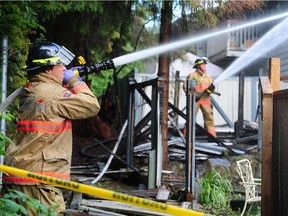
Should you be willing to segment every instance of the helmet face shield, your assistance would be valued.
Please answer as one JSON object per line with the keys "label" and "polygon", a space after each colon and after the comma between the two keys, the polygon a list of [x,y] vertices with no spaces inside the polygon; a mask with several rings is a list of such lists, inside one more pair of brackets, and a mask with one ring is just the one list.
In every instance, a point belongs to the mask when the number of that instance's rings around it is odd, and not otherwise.
{"label": "helmet face shield", "polygon": [[73,53],[63,46],[60,46],[57,44],[49,42],[41,42],[43,43],[39,43],[33,44],[33,45],[29,50],[28,58],[26,62],[26,66],[21,69],[27,71],[37,70],[43,67],[52,66],[60,64],[67,65],[71,63],[75,56]]}
{"label": "helmet face shield", "polygon": [[32,61],[33,64],[38,65],[45,65],[45,66],[49,65],[51,66],[59,64],[64,64],[65,66],[71,63],[72,60],[74,59],[75,55],[66,48],[63,46],[62,46],[57,54],[53,57],[40,59],[36,59]]}
{"label": "helmet face shield", "polygon": [[63,46],[62,46],[58,53],[54,56],[57,57],[59,57],[60,62],[64,64],[65,66],[71,63],[72,59],[73,60],[75,56],[73,53]]}

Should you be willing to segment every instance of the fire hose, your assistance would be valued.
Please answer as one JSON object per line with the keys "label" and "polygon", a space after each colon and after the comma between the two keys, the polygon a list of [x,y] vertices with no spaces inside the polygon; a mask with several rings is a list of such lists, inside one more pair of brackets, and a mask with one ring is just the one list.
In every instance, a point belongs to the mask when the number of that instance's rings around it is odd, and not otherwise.
{"label": "fire hose", "polygon": [[215,87],[213,84],[213,82],[209,87],[196,96],[196,102],[200,100],[202,96],[206,95],[204,94],[208,95],[213,94],[220,96],[221,96],[221,94],[217,92],[214,91]]}

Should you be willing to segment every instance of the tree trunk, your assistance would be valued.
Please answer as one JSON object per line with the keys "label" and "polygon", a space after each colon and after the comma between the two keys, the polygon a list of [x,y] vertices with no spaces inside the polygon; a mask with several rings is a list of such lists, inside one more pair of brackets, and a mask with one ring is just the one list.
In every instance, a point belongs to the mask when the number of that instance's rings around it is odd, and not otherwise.
{"label": "tree trunk", "polygon": [[[162,169],[169,169],[168,156],[168,102],[169,80],[169,73],[170,53],[165,53],[159,56],[159,66],[158,75],[159,79],[158,86],[160,97],[159,96],[160,104],[160,119],[162,138]],[[171,31],[172,9],[172,1],[163,1],[161,12],[161,19],[160,36],[159,40],[161,44],[170,41],[171,35]]]}

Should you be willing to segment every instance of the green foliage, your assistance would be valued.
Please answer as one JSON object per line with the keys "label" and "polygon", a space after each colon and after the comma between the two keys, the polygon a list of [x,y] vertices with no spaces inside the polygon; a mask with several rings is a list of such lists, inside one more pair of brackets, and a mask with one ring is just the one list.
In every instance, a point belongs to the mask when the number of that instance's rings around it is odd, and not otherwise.
{"label": "green foliage", "polygon": [[[19,191],[13,190],[9,190],[9,192],[5,194],[1,199],[0,197],[0,210],[3,215],[8,216],[29,215],[26,209],[22,204],[26,204],[29,206],[33,207],[36,211],[38,216],[57,216],[57,215],[53,209],[41,203],[39,200],[35,199],[29,198],[23,193]],[[20,204],[19,204],[15,202],[17,200]]]}
{"label": "green foliage", "polygon": [[106,70],[108,71],[104,71],[97,74],[91,74],[89,78],[90,80],[91,78],[91,83],[90,87],[92,91],[96,97],[99,97],[104,94],[109,84],[110,84],[114,83],[113,78],[113,71],[111,70]]}
{"label": "green foliage", "polygon": [[[7,144],[13,144],[13,141],[8,137],[7,137],[2,133],[0,133],[0,155],[6,155],[5,146]],[[10,114],[6,114],[0,113],[0,119],[5,118],[7,122],[12,122],[15,118],[14,116]]]}
{"label": "green foliage", "polygon": [[26,209],[21,205],[18,204],[10,199],[5,198],[6,194],[3,198],[0,198],[0,208],[1,212],[3,215],[12,216],[23,215],[27,215],[28,213]]}
{"label": "green foliage", "polygon": [[[19,70],[19,66],[20,67],[24,66],[26,58],[22,56],[26,56],[25,51],[27,50],[29,41],[29,36],[35,34],[36,30],[40,31],[44,31],[44,28],[38,24],[37,15],[29,6],[30,3],[27,1],[0,1],[0,34],[8,36],[8,66],[7,75],[8,83],[7,88],[8,94],[12,93],[16,89],[21,86],[25,84],[26,80],[24,76],[25,74]],[[17,105],[13,106],[10,106],[9,109],[12,113],[17,109]]]}
{"label": "green foliage", "polygon": [[[46,28],[45,37],[48,41],[53,41],[57,43],[62,44],[70,50],[77,56],[83,56],[89,66],[107,59],[111,59],[122,54],[133,52],[134,45],[135,41],[130,36],[136,33],[131,31],[134,21],[132,7],[137,2],[129,1],[94,1],[90,2],[84,1],[48,1],[46,2],[34,2],[30,5],[37,14],[41,14],[41,17],[38,17],[39,23]],[[113,71],[104,71],[99,74],[89,75],[89,79],[92,80],[91,89],[97,97],[104,92],[109,83],[113,83]],[[71,64],[80,64],[75,61]],[[38,31],[38,35],[44,32]],[[54,30],[59,28],[59,32]],[[131,71],[129,69],[121,71]]]}
{"label": "green foliage", "polygon": [[198,179],[198,181],[201,187],[201,203],[216,209],[228,207],[229,205],[232,193],[232,185],[228,177],[228,175],[221,175],[217,170],[213,169],[208,171],[207,172],[203,178]]}
{"label": "green foliage", "polygon": [[37,23],[37,20],[35,12],[30,8],[28,2],[23,1],[15,2],[4,1],[0,2],[0,29],[1,35],[7,35],[11,41],[12,43],[17,42],[17,40],[21,39],[27,42],[27,36],[32,33],[34,32],[34,30],[38,29],[45,30],[42,26]]}

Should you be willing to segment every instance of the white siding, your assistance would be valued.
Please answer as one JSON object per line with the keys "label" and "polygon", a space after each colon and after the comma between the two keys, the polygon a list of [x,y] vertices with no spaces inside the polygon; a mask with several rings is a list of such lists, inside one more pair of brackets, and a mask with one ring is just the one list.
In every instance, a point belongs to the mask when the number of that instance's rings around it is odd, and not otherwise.
{"label": "white siding", "polygon": [[[226,115],[227,115],[231,122],[234,123],[238,120],[238,108],[239,86],[239,82],[238,77],[234,77],[226,80],[216,85],[216,91],[222,94],[221,96],[213,95],[213,97]],[[244,104],[244,120],[255,121],[255,119],[258,103],[258,77],[245,77]],[[186,113],[186,96],[182,88],[183,84],[181,82],[180,87],[179,106],[178,108]],[[214,107],[215,126],[222,126],[226,124],[225,120],[222,117]],[[140,115],[137,119],[139,120],[143,117],[150,111],[150,107],[148,105],[144,105],[139,108],[136,113]],[[174,80],[171,79],[169,89],[169,102],[174,103]],[[199,111],[197,115],[197,123],[203,126],[203,120],[201,111]],[[147,80],[147,76],[143,75],[138,75],[138,83],[142,80]],[[151,98],[151,87],[147,87],[145,90],[146,94]],[[183,127],[185,123],[183,118],[179,117],[179,127]],[[137,99],[138,105],[141,104],[142,99]],[[183,82],[185,78],[181,77]]]}

